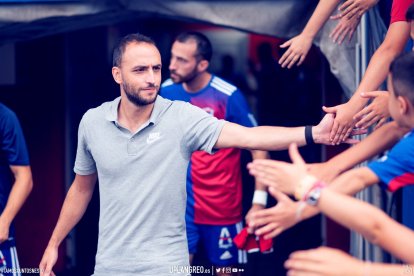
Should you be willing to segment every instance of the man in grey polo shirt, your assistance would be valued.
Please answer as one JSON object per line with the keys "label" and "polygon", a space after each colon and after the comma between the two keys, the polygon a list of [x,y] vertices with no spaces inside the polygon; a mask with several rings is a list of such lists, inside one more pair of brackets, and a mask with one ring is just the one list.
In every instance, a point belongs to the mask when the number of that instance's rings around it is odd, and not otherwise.
{"label": "man in grey polo shirt", "polygon": [[[217,148],[236,147],[249,149],[278,150],[287,148],[290,143],[306,144],[304,127],[287,128],[279,127],[265,127],[247,128],[215,118],[202,110],[190,104],[178,101],[173,102],[158,96],[161,79],[161,59],[159,51],[152,40],[140,34],[132,34],[123,38],[114,51],[112,72],[114,79],[120,86],[121,97],[106,103],[85,113],[79,126],[77,155],[74,168],[76,176],[65,200],[59,219],[40,263],[41,275],[53,275],[52,269],[58,257],[58,246],[83,215],[91,198],[97,179],[99,179],[100,199],[100,212],[98,248],[94,275],[168,275],[188,269],[188,254],[184,219],[186,200],[185,180],[187,166],[192,153],[198,149],[211,153]],[[333,118],[327,115],[312,131],[314,141],[328,144]]]}

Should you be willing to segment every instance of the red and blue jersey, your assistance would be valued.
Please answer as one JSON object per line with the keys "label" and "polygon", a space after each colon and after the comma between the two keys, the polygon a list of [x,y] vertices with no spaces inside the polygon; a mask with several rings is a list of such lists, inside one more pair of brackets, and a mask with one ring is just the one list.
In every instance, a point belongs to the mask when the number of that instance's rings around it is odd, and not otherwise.
{"label": "red and blue jersey", "polygon": [[[232,224],[241,221],[242,217],[242,181],[240,161],[241,149],[231,148],[219,150],[213,155],[200,151],[194,152],[189,165],[187,175],[187,215],[186,219],[193,219],[195,223],[215,225]],[[170,79],[164,82],[160,93],[162,97],[172,100],[179,100],[187,102],[199,107],[218,119],[222,119],[248,127],[252,127],[257,125],[244,97],[238,88],[218,77],[213,75],[208,85],[196,93],[189,93],[185,91],[182,84],[174,84]]]}
{"label": "red and blue jersey", "polygon": [[414,129],[407,134],[392,148],[388,154],[378,160],[371,162],[368,166],[378,177],[388,190],[393,191],[393,192],[402,187],[414,184]]}

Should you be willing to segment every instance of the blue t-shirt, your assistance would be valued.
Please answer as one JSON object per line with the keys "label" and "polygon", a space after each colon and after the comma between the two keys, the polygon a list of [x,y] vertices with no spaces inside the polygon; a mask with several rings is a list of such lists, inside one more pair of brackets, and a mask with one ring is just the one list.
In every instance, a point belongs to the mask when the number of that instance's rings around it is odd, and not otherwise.
{"label": "blue t-shirt", "polygon": [[391,191],[395,191],[400,188],[405,187],[402,191],[402,223],[406,226],[414,230],[414,218],[412,214],[414,206],[412,198],[414,194],[414,147],[414,128],[412,131],[405,135],[403,139],[393,147],[391,151],[385,156],[377,161],[371,163],[368,167],[380,178],[382,186],[387,188]]}
{"label": "blue t-shirt", "polygon": [[393,192],[402,187],[414,184],[414,129],[408,133],[393,147],[387,155],[375,161],[371,162],[368,166],[378,177],[381,181],[382,186]]}
{"label": "blue t-shirt", "polygon": [[4,105],[0,103],[0,139],[1,143],[0,158],[0,214],[4,210],[11,188],[13,181],[13,176],[10,167],[11,165],[24,166],[29,166],[29,159],[24,137],[20,124],[14,112],[12,111]]}

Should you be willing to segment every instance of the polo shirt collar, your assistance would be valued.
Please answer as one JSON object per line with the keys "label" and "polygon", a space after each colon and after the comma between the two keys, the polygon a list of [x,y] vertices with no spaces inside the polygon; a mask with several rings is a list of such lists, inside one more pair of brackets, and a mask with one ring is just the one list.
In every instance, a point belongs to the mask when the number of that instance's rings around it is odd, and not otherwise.
{"label": "polo shirt collar", "polygon": [[110,102],[109,107],[106,112],[105,118],[109,121],[116,122],[117,122],[117,112],[118,108],[121,98],[120,96]]}
{"label": "polo shirt collar", "polygon": [[[152,111],[151,115],[149,119],[149,123],[156,124],[162,114],[166,108],[170,105],[170,101],[167,100],[158,95],[154,104],[154,107]],[[110,103],[109,108],[106,113],[106,119],[109,121],[116,122],[114,123],[118,124],[118,107],[120,103],[121,99],[121,95],[111,102]]]}

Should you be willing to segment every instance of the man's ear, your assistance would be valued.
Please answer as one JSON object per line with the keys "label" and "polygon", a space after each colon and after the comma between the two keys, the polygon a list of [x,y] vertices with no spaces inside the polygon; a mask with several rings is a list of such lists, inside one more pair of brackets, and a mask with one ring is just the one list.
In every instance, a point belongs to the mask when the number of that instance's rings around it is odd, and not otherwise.
{"label": "man's ear", "polygon": [[209,66],[209,61],[205,60],[201,60],[198,64],[198,68],[200,72],[206,71]]}
{"label": "man's ear", "polygon": [[121,72],[119,67],[114,66],[113,68],[112,66],[112,74],[114,79],[116,83],[120,84],[122,83],[122,79]]}

